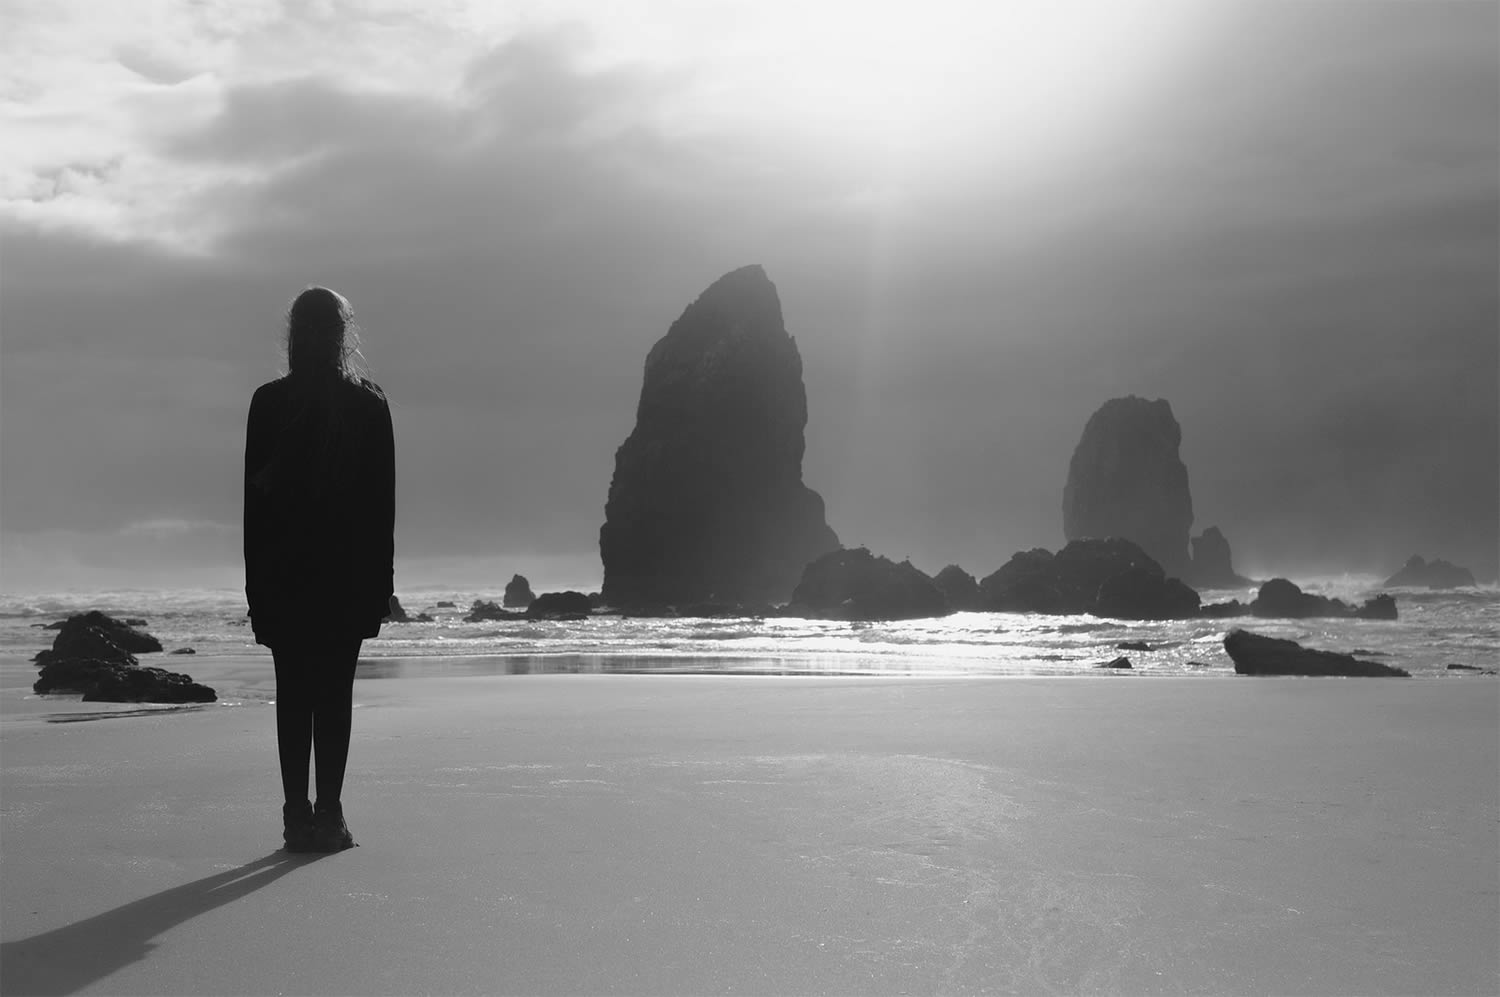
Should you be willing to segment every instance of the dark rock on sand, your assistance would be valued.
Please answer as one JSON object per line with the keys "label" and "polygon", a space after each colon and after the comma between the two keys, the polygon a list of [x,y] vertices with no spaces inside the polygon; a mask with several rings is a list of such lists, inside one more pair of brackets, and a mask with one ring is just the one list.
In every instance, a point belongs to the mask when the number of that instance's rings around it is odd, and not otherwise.
{"label": "dark rock on sand", "polygon": [[979,583],[986,608],[996,611],[1068,614],[1085,613],[1127,619],[1172,619],[1197,615],[1198,595],[1176,578],[1167,578],[1160,565],[1137,544],[1123,538],[1073,540],[1055,555],[1041,548],[1015,554],[1003,567]]}
{"label": "dark rock on sand", "polygon": [[38,652],[32,659],[39,667],[65,660],[95,660],[134,667],[138,662],[135,656],[114,641],[111,634],[101,627],[83,625],[64,628],[55,638],[52,648]]}
{"label": "dark rock on sand", "polygon": [[[145,625],[146,621],[139,619],[117,620],[96,610],[78,614],[48,628],[60,630],[54,642],[53,651],[60,651],[59,641],[66,642],[71,640],[72,635],[91,629],[98,630],[112,643],[121,649],[132,654],[161,652],[163,648],[159,640],[137,628]],[[72,657],[87,657],[91,655],[76,653],[70,653],[61,656]]]}
{"label": "dark rock on sand", "polygon": [[1236,628],[1226,635],[1223,642],[1226,651],[1233,661],[1237,674],[1261,675],[1336,676],[1361,677],[1409,677],[1409,673],[1402,669],[1375,662],[1364,661],[1347,654],[1304,648],[1292,641],[1262,636]]}
{"label": "dark rock on sand", "polygon": [[175,649],[168,653],[172,655],[196,655],[196,650],[191,647],[184,647]]}
{"label": "dark rock on sand", "polygon": [[1069,541],[1091,538],[1125,537],[1143,548],[1170,577],[1190,578],[1189,536],[1193,515],[1187,470],[1179,455],[1181,431],[1168,402],[1131,396],[1109,400],[1090,417],[1071,459],[1063,497],[1063,533]]}
{"label": "dark rock on sand", "polygon": [[503,606],[507,608],[517,608],[524,609],[528,608],[536,597],[531,588],[527,579],[519,574],[515,574],[505,588],[503,596]]}
{"label": "dark rock on sand", "polygon": [[493,601],[477,600],[472,603],[468,615],[464,618],[466,622],[479,622],[493,620],[518,620],[526,618],[526,614],[505,610]]}
{"label": "dark rock on sand", "polygon": [[139,667],[112,661],[74,658],[52,661],[43,667],[33,689],[37,694],[60,693],[82,693],[84,702],[200,703],[217,701],[215,691],[211,688],[192,681],[189,676],[155,667]]}
{"label": "dark rock on sand", "polygon": [[1128,657],[1120,656],[1110,661],[1096,665],[1095,667],[1101,669],[1133,669],[1132,663]]}
{"label": "dark rock on sand", "polygon": [[580,592],[570,590],[561,592],[543,593],[532,601],[525,615],[529,619],[583,619],[589,617],[591,606],[588,596]]}
{"label": "dark rock on sand", "polygon": [[1256,598],[1249,606],[1251,615],[1263,618],[1303,618],[1324,617],[1393,620],[1398,617],[1394,598],[1384,593],[1368,600],[1360,607],[1353,607],[1341,600],[1304,592],[1295,584],[1284,578],[1274,578],[1262,585]]}
{"label": "dark rock on sand", "polygon": [[1399,571],[1386,580],[1386,587],[1408,587],[1449,588],[1475,585],[1475,578],[1470,570],[1441,559],[1429,562],[1414,554]]}
{"label": "dark rock on sand", "polygon": [[950,607],[955,611],[980,611],[984,606],[977,579],[955,563],[946,566],[933,578],[933,582],[942,593]]}
{"label": "dark rock on sand", "polygon": [[600,535],[604,602],[625,609],[704,602],[784,602],[810,562],[840,545],[826,522],[822,498],[801,482],[807,405],[798,345],[786,331],[777,292],[760,266],[747,266],[721,277],[691,304],[648,353],[634,430],[619,448]]}
{"label": "dark rock on sand", "polygon": [[898,564],[886,558],[873,555],[865,547],[830,552],[808,564],[786,610],[792,615],[858,620],[908,619],[943,616],[952,611],[943,595],[931,578],[907,561]]}
{"label": "dark rock on sand", "polygon": [[1190,579],[1194,585],[1206,588],[1230,588],[1252,585],[1250,580],[1238,575],[1233,569],[1230,545],[1218,527],[1212,526],[1191,540],[1192,561]]}

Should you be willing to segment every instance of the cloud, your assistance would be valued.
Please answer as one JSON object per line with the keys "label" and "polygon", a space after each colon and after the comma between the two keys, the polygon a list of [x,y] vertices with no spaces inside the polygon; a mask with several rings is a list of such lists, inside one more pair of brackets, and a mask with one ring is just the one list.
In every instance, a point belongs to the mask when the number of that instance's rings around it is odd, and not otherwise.
{"label": "cloud", "polygon": [[[591,558],[615,449],[630,428],[646,349],[715,276],[750,261],[766,264],[803,353],[811,416],[806,471],[842,537],[935,568],[950,560],[986,574],[1017,548],[1060,542],[1059,499],[1068,456],[1089,413],[1108,397],[1133,392],[1171,398],[1181,423],[1201,527],[1215,522],[1262,564],[1396,565],[1412,551],[1482,564],[1496,550],[1497,266],[1497,66],[1490,27],[1387,5],[1320,5],[1321,14],[1243,6],[1093,136],[1086,151],[1042,170],[1013,171],[1014,153],[976,117],[963,144],[936,146],[928,169],[891,170],[858,147],[730,104],[748,93],[701,66],[601,58],[591,37],[571,29],[460,33],[440,9],[251,8],[217,34],[207,20],[154,50],[111,41],[106,130],[83,143],[85,115],[14,173],[52,192],[5,209],[2,502],[7,536],[114,536],[134,523],[234,521],[245,408],[255,384],[274,375],[284,307],[306,283],[329,283],[352,297],[375,375],[393,400],[399,457],[398,554],[435,570],[460,556],[558,558],[574,566]],[[348,40],[325,64],[309,57],[343,28]],[[233,562],[234,544],[192,535]]]}

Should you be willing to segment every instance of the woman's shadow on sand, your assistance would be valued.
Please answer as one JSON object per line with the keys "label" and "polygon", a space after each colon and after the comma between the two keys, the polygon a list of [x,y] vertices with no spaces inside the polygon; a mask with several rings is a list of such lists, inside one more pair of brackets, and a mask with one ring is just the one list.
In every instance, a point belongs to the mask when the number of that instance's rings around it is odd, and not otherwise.
{"label": "woman's shadow on sand", "polygon": [[36,936],[0,944],[0,993],[51,995],[70,994],[146,956],[154,947],[153,939],[181,923],[240,898],[325,855],[317,854],[292,854],[279,850],[242,866],[181,885]]}

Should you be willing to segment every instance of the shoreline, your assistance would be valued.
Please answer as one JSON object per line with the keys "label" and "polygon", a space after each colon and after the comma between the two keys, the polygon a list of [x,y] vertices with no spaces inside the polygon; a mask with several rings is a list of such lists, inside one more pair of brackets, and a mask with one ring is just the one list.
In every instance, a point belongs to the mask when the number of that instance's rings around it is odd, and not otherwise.
{"label": "shoreline", "polygon": [[[769,655],[762,654],[670,655],[647,652],[632,654],[555,652],[361,655],[356,672],[356,703],[370,683],[476,678],[509,679],[546,675],[576,678],[616,676],[640,679],[663,677],[853,681],[863,679],[924,682],[1041,681],[1057,680],[1125,682],[1147,678],[1153,686],[1166,681],[1371,681],[1333,677],[1297,676],[1243,676],[1219,665],[1183,672],[1142,667],[1128,670],[1095,667],[1084,670],[1053,668],[1044,663],[1029,671],[981,671],[963,668],[915,668],[884,659],[857,659],[845,656]],[[35,694],[29,689],[37,670],[27,654],[0,652],[0,717],[10,723],[25,721],[70,722],[96,714],[104,717],[183,713],[273,703],[274,675],[269,651],[258,653],[210,653],[181,658],[158,654],[140,656],[142,664],[183,671],[219,692],[219,702],[207,704],[83,703],[77,694]],[[1407,682],[1495,680],[1495,674],[1478,670],[1413,675]]]}
{"label": "shoreline", "polygon": [[273,711],[209,711],[112,723],[0,727],[4,756],[0,983],[6,993],[681,993],[1116,992],[1481,993],[1500,987],[1500,697],[1452,682],[1080,682],[1058,677],[999,682],[891,677],[616,676],[425,677],[360,682],[345,802],[358,850],[295,863],[280,854]]}

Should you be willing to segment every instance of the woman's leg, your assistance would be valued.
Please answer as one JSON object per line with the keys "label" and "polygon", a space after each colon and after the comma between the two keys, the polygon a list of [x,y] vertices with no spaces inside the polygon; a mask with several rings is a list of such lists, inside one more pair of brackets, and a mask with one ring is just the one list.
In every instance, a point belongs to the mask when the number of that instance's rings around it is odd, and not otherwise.
{"label": "woman's leg", "polygon": [[278,751],[285,801],[290,806],[306,805],[308,800],[310,754],[313,744],[314,704],[311,663],[303,653],[284,647],[272,650],[276,679],[276,714]]}
{"label": "woman's leg", "polygon": [[322,649],[315,667],[317,681],[312,704],[312,729],[315,753],[317,804],[320,810],[336,810],[340,805],[352,728],[352,687],[361,641],[357,639]]}

